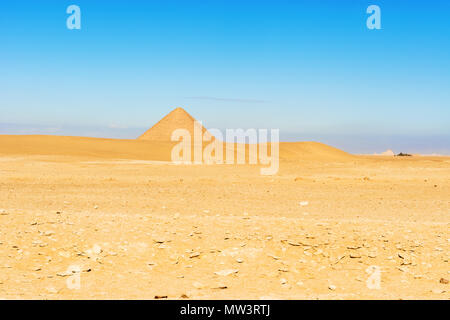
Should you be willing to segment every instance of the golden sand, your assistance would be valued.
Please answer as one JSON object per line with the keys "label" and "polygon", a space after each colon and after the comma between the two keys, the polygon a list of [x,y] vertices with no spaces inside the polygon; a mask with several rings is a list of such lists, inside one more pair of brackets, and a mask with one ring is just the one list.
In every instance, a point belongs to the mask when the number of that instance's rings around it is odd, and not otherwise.
{"label": "golden sand", "polygon": [[[258,166],[242,165],[178,166],[167,163],[170,145],[162,142],[46,136],[0,136],[0,298],[12,299],[109,298],[151,298],[167,295],[169,299],[188,298],[267,298],[296,299],[300,298],[347,299],[449,298],[449,275],[450,157],[358,157],[318,143],[282,143],[280,147],[280,172],[274,176],[260,176]],[[381,269],[380,290],[367,287],[371,265]],[[80,267],[80,289],[67,287],[73,275],[66,270],[74,266]]]}

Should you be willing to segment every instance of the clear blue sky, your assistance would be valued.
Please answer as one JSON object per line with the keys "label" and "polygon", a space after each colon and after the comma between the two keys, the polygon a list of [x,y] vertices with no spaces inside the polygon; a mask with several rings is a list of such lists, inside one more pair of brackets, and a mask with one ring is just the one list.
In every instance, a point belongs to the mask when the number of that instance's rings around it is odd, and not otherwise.
{"label": "clear blue sky", "polygon": [[[352,152],[378,152],[390,147],[404,149],[398,151],[450,153],[450,1],[279,1],[250,0],[202,1],[80,1],[18,1],[0,1],[0,133],[40,133],[107,136],[133,138],[175,107],[183,107],[210,128],[278,128],[285,140],[316,140],[332,144]],[[372,4],[380,5],[382,30],[369,30],[366,26],[366,8]],[[66,29],[67,8],[71,3],[81,7],[81,30]]]}

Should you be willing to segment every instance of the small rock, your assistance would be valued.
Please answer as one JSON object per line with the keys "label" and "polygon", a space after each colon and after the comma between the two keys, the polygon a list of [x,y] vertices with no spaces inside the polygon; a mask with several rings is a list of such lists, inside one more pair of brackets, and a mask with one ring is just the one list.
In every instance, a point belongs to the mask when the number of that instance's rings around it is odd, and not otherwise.
{"label": "small rock", "polygon": [[442,284],[448,284],[449,282],[449,280],[444,278],[441,278],[439,282]]}
{"label": "small rock", "polygon": [[58,293],[58,289],[57,291],[54,287],[47,287],[46,289],[48,293],[53,294],[54,294]]}
{"label": "small rock", "polygon": [[237,273],[240,271],[237,269],[227,269],[223,270],[214,272],[214,274],[221,276],[226,276]]}
{"label": "small rock", "polygon": [[301,206],[306,206],[310,203],[307,201],[300,201],[299,204]]}
{"label": "small rock", "polygon": [[336,291],[336,286],[331,284],[328,286],[329,289],[334,291],[335,289]]}
{"label": "small rock", "polygon": [[61,251],[57,253],[59,254],[59,255],[65,258],[70,258],[70,254],[69,252]]}
{"label": "small rock", "polygon": [[435,289],[431,290],[432,293],[437,294],[441,294],[446,292],[445,290],[439,289]]}
{"label": "small rock", "polygon": [[99,245],[95,244],[92,249],[92,252],[95,254],[100,254],[102,251],[101,247]]}
{"label": "small rock", "polygon": [[153,298],[158,299],[166,299],[169,297],[166,295],[155,295],[155,297]]}
{"label": "small rock", "polygon": [[213,289],[227,289],[228,287],[226,285],[222,284],[221,284],[216,287],[211,288]]}

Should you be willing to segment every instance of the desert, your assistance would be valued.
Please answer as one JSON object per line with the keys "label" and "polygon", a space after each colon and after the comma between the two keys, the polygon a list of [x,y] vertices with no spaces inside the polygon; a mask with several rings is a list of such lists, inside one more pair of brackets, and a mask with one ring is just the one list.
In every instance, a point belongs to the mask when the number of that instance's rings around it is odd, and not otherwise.
{"label": "desert", "polygon": [[175,127],[183,127],[187,123],[170,120],[154,130],[159,139],[108,139],[64,136],[0,135],[0,295],[1,299],[449,299],[450,156],[409,157],[354,155],[317,142],[279,142],[279,171],[273,175],[260,175],[260,165],[241,164],[185,165],[172,163],[170,157],[174,142],[167,141],[167,134]]}

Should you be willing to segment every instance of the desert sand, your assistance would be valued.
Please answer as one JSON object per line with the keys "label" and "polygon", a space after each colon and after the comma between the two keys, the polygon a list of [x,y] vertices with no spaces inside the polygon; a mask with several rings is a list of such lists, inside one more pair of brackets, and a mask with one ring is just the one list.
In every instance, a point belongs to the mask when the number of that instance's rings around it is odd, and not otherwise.
{"label": "desert sand", "polygon": [[[157,298],[180,299],[449,299],[450,157],[355,156],[318,142],[280,143],[280,170],[275,176],[261,176],[258,165],[174,165],[169,160],[173,143],[156,139],[123,140],[49,136],[6,136],[0,136],[0,299],[151,299]],[[374,270],[379,270],[379,287],[373,286]],[[80,287],[67,286],[77,279]]]}

